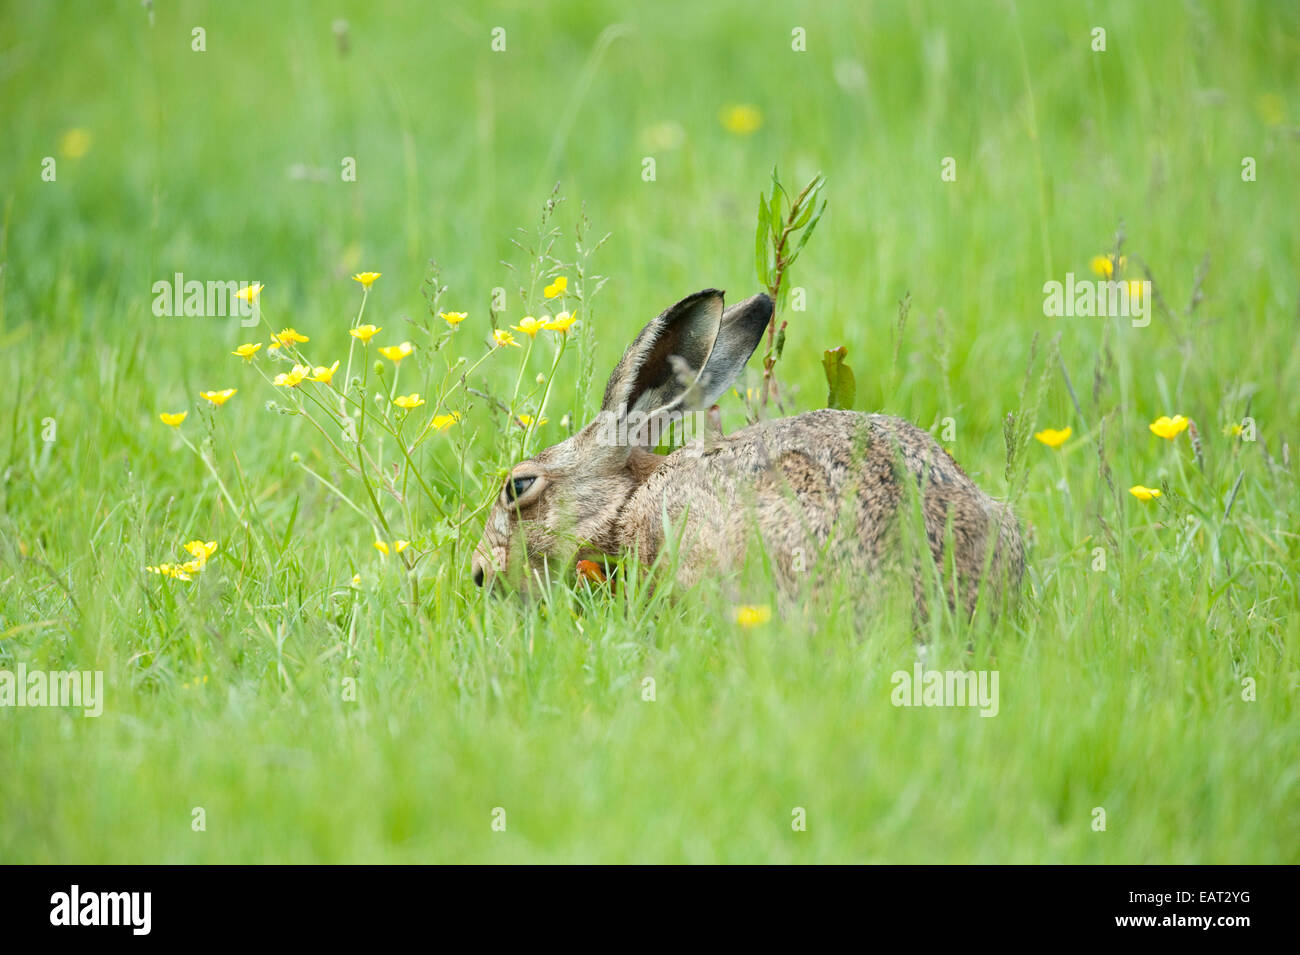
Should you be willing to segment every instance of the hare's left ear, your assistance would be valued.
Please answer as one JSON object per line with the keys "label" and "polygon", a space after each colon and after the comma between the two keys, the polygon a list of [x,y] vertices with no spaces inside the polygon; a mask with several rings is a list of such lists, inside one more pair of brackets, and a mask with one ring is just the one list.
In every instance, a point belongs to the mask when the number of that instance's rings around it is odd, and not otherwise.
{"label": "hare's left ear", "polygon": [[666,412],[677,405],[695,384],[712,351],[723,317],[723,293],[714,289],[707,289],[691,295],[670,307],[649,323],[628,347],[609,379],[602,403],[602,411],[620,416],[633,412],[645,414]]}
{"label": "hare's left ear", "polygon": [[712,404],[739,375],[761,339],[773,313],[773,301],[763,293],[723,311],[723,292],[709,288],[681,300],[648,324],[628,348],[608,381],[601,411],[623,416],[635,411],[651,417],[681,408],[701,409]]}

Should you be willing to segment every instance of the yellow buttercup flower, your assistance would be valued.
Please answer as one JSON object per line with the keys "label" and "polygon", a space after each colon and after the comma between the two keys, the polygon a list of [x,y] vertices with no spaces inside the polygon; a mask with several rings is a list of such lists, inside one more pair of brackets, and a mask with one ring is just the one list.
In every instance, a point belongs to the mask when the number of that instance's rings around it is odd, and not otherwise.
{"label": "yellow buttercup flower", "polygon": [[[534,419],[532,415],[522,414],[516,417],[520,424],[526,427],[532,426],[534,423]],[[538,426],[548,423],[549,419],[543,417],[537,422]]]}
{"label": "yellow buttercup flower", "polygon": [[744,628],[751,628],[767,622],[771,619],[771,610],[769,606],[763,605],[743,605],[736,608],[735,613],[735,621]]}
{"label": "yellow buttercup flower", "polygon": [[71,159],[79,159],[87,153],[93,141],[92,133],[83,128],[71,128],[62,134],[59,140],[59,152],[63,157]]}
{"label": "yellow buttercup flower", "polygon": [[361,576],[358,572],[352,576],[350,583],[352,587],[356,587],[360,585],[361,581]]}
{"label": "yellow buttercup flower", "polygon": [[241,300],[251,303],[256,302],[264,287],[263,283],[256,282],[249,285],[243,286],[235,293],[234,297]]}
{"label": "yellow buttercup flower", "polygon": [[567,289],[567,277],[558,275],[552,283],[544,288],[544,296],[548,299],[552,299],[564,293]]}
{"label": "yellow buttercup flower", "polygon": [[468,313],[462,312],[444,312],[439,315],[450,327],[455,328],[468,317]]}
{"label": "yellow buttercup flower", "polygon": [[1149,488],[1141,485],[1136,485],[1130,488],[1130,493],[1141,501],[1148,501],[1160,497],[1162,493],[1160,489]]}
{"label": "yellow buttercup flower", "polygon": [[1153,434],[1171,441],[1188,428],[1189,420],[1180,414],[1173,417],[1161,416],[1149,425],[1149,429]]}
{"label": "yellow buttercup flower", "polygon": [[499,329],[493,331],[493,338],[497,347],[511,346],[520,347],[511,334],[504,330]]}
{"label": "yellow buttercup flower", "polygon": [[404,396],[399,396],[394,399],[394,403],[405,410],[412,410],[426,403],[424,399],[420,398],[419,393],[414,393]]}
{"label": "yellow buttercup flower", "polygon": [[277,335],[273,335],[270,349],[274,350],[283,347],[289,346],[295,343],[303,343],[309,341],[309,337],[302,335],[292,328],[285,328]]}
{"label": "yellow buttercup flower", "polygon": [[459,413],[454,412],[450,414],[438,415],[433,418],[432,425],[438,432],[445,432],[461,418]]}
{"label": "yellow buttercup flower", "polygon": [[192,540],[184,545],[184,549],[200,562],[200,566],[204,565],[216,550],[218,546],[218,541],[212,541]]}
{"label": "yellow buttercup flower", "polygon": [[165,424],[172,427],[178,427],[187,418],[188,411],[173,413],[160,413],[159,418]]}
{"label": "yellow buttercup flower", "polygon": [[237,389],[230,388],[219,391],[206,391],[200,392],[200,396],[218,407],[227,402],[233,395],[237,393]]}
{"label": "yellow buttercup flower", "polygon": [[374,282],[380,277],[382,273],[374,272],[362,272],[352,276],[353,280],[363,285],[364,288],[368,290]]}
{"label": "yellow buttercup flower", "polygon": [[1063,429],[1059,429],[1048,428],[1034,434],[1036,440],[1050,448],[1055,449],[1059,448],[1072,435],[1072,427],[1067,427]]}
{"label": "yellow buttercup flower", "polygon": [[728,107],[720,112],[720,120],[724,128],[733,134],[745,136],[753,134],[761,127],[763,120],[762,112],[756,106],[748,104],[741,104]]}
{"label": "yellow buttercup flower", "polygon": [[1111,279],[1116,273],[1117,269],[1122,271],[1126,262],[1126,257],[1121,256],[1117,259],[1110,255],[1099,255],[1092,258],[1090,265],[1093,272],[1102,278]]}
{"label": "yellow buttercup flower", "polygon": [[146,571],[182,581],[189,581],[192,579],[181,565],[165,563],[161,565],[145,567]]}
{"label": "yellow buttercup flower", "polygon": [[[390,553],[390,545],[382,540],[376,540],[373,546],[382,554],[386,556]],[[391,552],[400,553],[409,546],[409,541],[403,540],[398,540],[393,542]]]}
{"label": "yellow buttercup flower", "polygon": [[1135,279],[1130,279],[1127,284],[1130,300],[1136,303],[1140,303],[1144,292],[1144,287],[1145,283],[1141,280]]}
{"label": "yellow buttercup flower", "polygon": [[330,384],[333,376],[341,363],[337,360],[330,367],[318,366],[314,368],[311,377],[312,381],[328,384]]}
{"label": "yellow buttercup flower", "polygon": [[350,334],[364,343],[368,343],[370,339],[383,329],[372,324],[364,324],[350,330]]}
{"label": "yellow buttercup flower", "polygon": [[296,387],[311,373],[312,369],[308,366],[296,364],[290,372],[277,374],[273,382],[276,386],[287,387]]}
{"label": "yellow buttercup flower", "polygon": [[262,343],[245,343],[240,345],[231,353],[247,360],[251,360],[262,347]]}
{"label": "yellow buttercup flower", "polygon": [[552,319],[543,323],[542,327],[548,330],[564,332],[568,330],[574,323],[577,317],[576,312],[571,313],[566,311],[561,311]]}
{"label": "yellow buttercup flower", "polygon": [[[543,320],[539,320],[531,316],[527,316],[520,320],[520,325],[510,327],[513,329],[527,335],[531,338],[535,337],[538,331],[544,327]],[[544,316],[544,320],[549,320],[550,316]]]}
{"label": "yellow buttercup flower", "polygon": [[400,345],[390,346],[386,346],[379,349],[380,354],[387,358],[396,364],[413,352],[413,347],[409,341],[404,341]]}
{"label": "yellow buttercup flower", "polygon": [[1242,424],[1231,424],[1224,429],[1224,434],[1233,437],[1240,436],[1245,430]]}

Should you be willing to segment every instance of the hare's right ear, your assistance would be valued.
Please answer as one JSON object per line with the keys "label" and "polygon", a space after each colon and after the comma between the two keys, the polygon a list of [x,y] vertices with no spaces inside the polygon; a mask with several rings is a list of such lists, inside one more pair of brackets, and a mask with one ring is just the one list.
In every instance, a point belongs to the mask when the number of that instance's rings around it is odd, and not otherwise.
{"label": "hare's right ear", "polygon": [[699,379],[699,392],[694,401],[696,407],[705,408],[713,404],[717,399],[741,374],[758,345],[772,318],[774,310],[773,300],[767,294],[759,294],[725,310],[715,342]]}

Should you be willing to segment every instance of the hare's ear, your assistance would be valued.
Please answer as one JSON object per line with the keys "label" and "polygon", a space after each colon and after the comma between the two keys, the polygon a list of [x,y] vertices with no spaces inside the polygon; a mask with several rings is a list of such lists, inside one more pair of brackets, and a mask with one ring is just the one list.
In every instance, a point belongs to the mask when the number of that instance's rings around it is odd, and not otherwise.
{"label": "hare's ear", "polygon": [[758,294],[726,310],[723,315],[715,342],[699,378],[697,407],[709,407],[739,377],[759,343],[772,318],[774,307],[772,299],[767,294]]}
{"label": "hare's ear", "polygon": [[608,380],[601,411],[618,415],[634,412],[649,414],[666,412],[678,404],[695,388],[712,350],[723,318],[723,293],[714,289],[707,289],[691,295],[670,307],[647,325],[627,349]]}

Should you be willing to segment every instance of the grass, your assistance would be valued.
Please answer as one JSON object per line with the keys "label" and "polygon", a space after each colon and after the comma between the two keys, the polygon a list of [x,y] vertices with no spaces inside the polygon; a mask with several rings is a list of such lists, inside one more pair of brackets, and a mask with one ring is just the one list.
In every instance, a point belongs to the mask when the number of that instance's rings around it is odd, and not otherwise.
{"label": "grass", "polygon": [[[1300,16],[1273,3],[1099,3],[1055,12],[1040,4],[815,4],[782,13],[736,4],[447,7],[195,4],[134,5],[28,4],[0,10],[0,101],[4,106],[0,319],[0,668],[103,669],[108,699],[98,720],[59,709],[0,709],[0,862],[1300,862],[1296,461],[1297,151]],[[605,241],[589,265],[610,280],[582,313],[584,343],[564,355],[534,448],[562,439],[564,414],[580,420],[629,337],[665,306],[699,287],[725,287],[732,302],[755,291],[752,214],[774,164],[796,186],[824,171],[829,209],[788,280],[807,291],[777,370],[794,411],[825,406],[822,351],[843,344],[857,380],[856,408],[897,414],[936,432],[983,488],[1013,498],[1032,539],[1022,612],[994,624],[937,623],[927,665],[999,670],[1000,713],[891,706],[890,675],[918,659],[907,612],[854,616],[854,581],[836,581],[753,629],[732,622],[734,603],[776,604],[756,573],[683,592],[605,594],[566,586],[541,603],[484,600],[467,577],[477,525],[452,534],[436,513],[473,514],[520,440],[489,401],[469,395],[461,422],[422,449],[433,488],[385,511],[420,556],[418,610],[398,561],[377,556],[371,523],[302,470],[305,463],[359,501],[362,486],[303,420],[266,409],[273,390],[229,352],[250,333],[228,318],[155,318],[150,287],[164,277],[262,280],[267,320],[310,334],[315,356],[344,356],[362,292],[351,273],[378,270],[365,317],[394,334],[428,314],[420,289],[432,258],[447,289],[441,305],[471,313],[444,353],[475,360],[484,350],[492,288],[508,288],[503,327],[520,319],[518,226],[530,231],[557,180],[556,254],[568,260],[582,211]],[[1152,278],[1160,298],[1151,323],[1043,316],[1043,282],[1084,275],[1122,229],[1129,276]],[[261,521],[245,530],[208,471],[156,415],[179,408],[239,507],[254,498]],[[212,565],[188,585],[144,572],[193,538],[221,541]],[[478,390],[508,397],[523,353],[484,363]],[[1201,444],[1154,437],[1147,423],[1179,412],[1194,420]],[[748,136],[723,128],[721,110],[753,103],[764,121]],[[1074,429],[1056,452],[1027,437],[1046,426]],[[211,415],[197,392],[229,386],[240,393]],[[59,145],[70,128],[92,136],[80,159]],[[1223,432],[1249,414],[1259,429],[1253,443]],[[1126,493],[1136,483],[1165,490],[1146,504]],[[1009,412],[1018,452],[1008,467],[1004,428]],[[335,15],[349,22],[345,56],[331,27]],[[356,159],[357,182],[340,180],[342,157]],[[524,380],[550,367],[538,346]],[[1093,53],[1089,30],[1101,25],[1108,50]],[[806,29],[807,52],[791,51],[792,28]],[[45,156],[57,158],[57,181],[41,181]]]}

